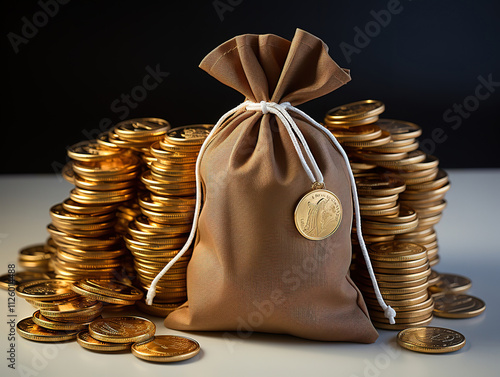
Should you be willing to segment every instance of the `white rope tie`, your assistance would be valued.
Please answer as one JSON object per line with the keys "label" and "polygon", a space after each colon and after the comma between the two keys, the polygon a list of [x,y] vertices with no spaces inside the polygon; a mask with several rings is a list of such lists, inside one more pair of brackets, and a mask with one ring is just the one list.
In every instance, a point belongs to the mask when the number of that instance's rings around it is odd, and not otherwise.
{"label": "white rope tie", "polygon": [[[197,159],[195,172],[196,178],[196,202],[193,223],[188,239],[183,247],[178,253],[162,270],[155,278],[151,284],[146,297],[146,304],[151,305],[156,292],[157,283],[164,275],[188,249],[193,241],[196,232],[201,205],[201,191],[200,166],[202,157],[210,140],[221,125],[232,115],[242,109],[250,111],[259,111],[265,114],[271,113],[276,115],[281,121],[288,133],[303,167],[311,182],[323,184],[323,176],[312,154],[304,137],[288,111],[292,111],[300,115],[326,134],[337,148],[343,157],[347,167],[351,184],[355,213],[357,235],[366,264],[374,289],[377,300],[390,324],[395,324],[396,311],[386,304],[380,292],[361,230],[361,219],[356,185],[347,154],[330,131],[300,110],[294,107],[288,101],[281,104],[263,101],[256,103],[249,101],[245,101],[222,116],[213,128],[202,145]],[[312,171],[301,150],[304,149],[310,164],[312,165]]]}

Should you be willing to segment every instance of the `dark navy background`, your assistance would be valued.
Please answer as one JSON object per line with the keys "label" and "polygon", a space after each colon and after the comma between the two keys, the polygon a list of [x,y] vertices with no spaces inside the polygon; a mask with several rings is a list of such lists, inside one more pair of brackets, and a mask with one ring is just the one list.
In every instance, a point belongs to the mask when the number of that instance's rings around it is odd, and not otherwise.
{"label": "dark navy background", "polygon": [[[175,1],[61,1],[56,9],[55,0],[2,2],[2,57],[3,63],[1,130],[1,173],[56,173],[65,161],[67,146],[90,137],[124,118],[143,117],[160,117],[169,121],[174,127],[194,123],[214,123],[222,114],[243,100],[239,94],[216,81],[197,67],[202,58],[215,47],[236,35],[247,33],[273,33],[291,40],[296,28],[301,28],[323,39],[330,46],[330,53],[340,66],[351,69],[352,81],[334,93],[300,106],[320,122],[329,108],[349,102],[369,98],[382,100],[387,106],[383,116],[415,122],[423,128],[422,147],[437,156],[444,168],[500,167],[498,132],[500,125],[500,5],[498,1],[425,0],[377,1],[261,1],[241,0]],[[121,94],[135,96],[141,100],[125,103]],[[139,88],[148,74],[152,77],[145,82],[149,90]],[[38,23],[37,32],[25,24]],[[150,70],[159,72],[155,80]]]}

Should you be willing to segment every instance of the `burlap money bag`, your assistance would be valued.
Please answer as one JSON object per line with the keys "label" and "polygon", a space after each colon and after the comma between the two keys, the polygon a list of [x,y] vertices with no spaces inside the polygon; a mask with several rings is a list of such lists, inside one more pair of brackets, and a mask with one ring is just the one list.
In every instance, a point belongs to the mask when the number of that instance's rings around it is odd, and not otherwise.
{"label": "burlap money bag", "polygon": [[[223,116],[207,138],[200,152],[197,165],[198,199],[191,238],[194,242],[194,248],[187,272],[187,302],[164,319],[167,327],[179,330],[234,331],[244,338],[255,331],[288,334],[310,339],[329,341],[373,342],[379,337],[371,322],[362,295],[349,276],[351,257],[351,230],[353,211],[352,191],[349,166],[327,130],[293,107],[333,91],[350,80],[349,71],[339,67],[328,54],[327,46],[318,38],[298,29],[291,42],[274,35],[246,35],[238,36],[222,44],[206,56],[199,66],[218,80],[243,94],[246,101]],[[325,188],[337,195],[342,207],[342,219],[334,234],[322,240],[310,240],[301,235],[295,224],[294,211],[300,199],[322,178]],[[154,283],[147,296],[150,303],[154,295]],[[317,178],[315,165],[324,177]],[[308,149],[315,164],[308,157]]]}

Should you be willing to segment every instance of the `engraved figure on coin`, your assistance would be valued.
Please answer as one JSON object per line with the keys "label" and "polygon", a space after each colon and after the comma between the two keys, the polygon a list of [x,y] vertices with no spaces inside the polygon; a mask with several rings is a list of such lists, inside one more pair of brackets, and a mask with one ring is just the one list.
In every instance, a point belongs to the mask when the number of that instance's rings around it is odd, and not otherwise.
{"label": "engraved figure on coin", "polygon": [[187,139],[196,138],[200,138],[208,136],[210,130],[198,128],[188,128],[183,130],[182,135],[183,137]]}
{"label": "engraved figure on coin", "polygon": [[303,230],[307,235],[315,237],[321,237],[326,229],[329,229],[329,224],[334,220],[333,203],[325,198],[320,198],[317,202],[309,201],[308,204],[309,209],[307,215],[305,222],[303,222]]}

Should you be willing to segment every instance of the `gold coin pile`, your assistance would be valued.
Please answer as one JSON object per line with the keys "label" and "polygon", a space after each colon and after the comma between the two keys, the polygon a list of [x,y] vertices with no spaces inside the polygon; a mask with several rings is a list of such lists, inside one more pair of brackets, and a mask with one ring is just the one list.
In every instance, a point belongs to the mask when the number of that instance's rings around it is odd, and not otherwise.
{"label": "gold coin pile", "polygon": [[368,249],[371,261],[380,290],[385,302],[397,311],[396,324],[390,325],[376,299],[374,290],[365,266],[361,265],[352,276],[363,294],[374,325],[380,328],[398,330],[410,327],[427,325],[433,319],[433,301],[428,292],[428,278],[431,272],[425,247],[414,243],[395,241],[368,244]]}
{"label": "gold coin pile", "polygon": [[[140,359],[155,362],[172,362],[185,360],[193,357],[200,352],[200,344],[192,339],[180,336],[164,335],[155,336],[156,328],[155,324],[146,318],[134,316],[118,316],[103,318],[98,314],[89,315],[89,313],[97,313],[93,306],[98,305],[102,308],[102,303],[97,301],[90,301],[86,297],[80,296],[77,298],[67,299],[66,304],[36,311],[32,317],[25,318],[17,323],[17,332],[21,337],[38,342],[62,342],[76,339],[77,343],[83,348],[96,352],[106,353],[120,351],[131,351],[133,355]],[[45,303],[50,301],[39,301]]]}
{"label": "gold coin pile", "polygon": [[[142,213],[129,223],[125,241],[134,258],[134,263],[140,285],[147,290],[156,276],[168,262],[172,260],[186,241],[191,228],[194,214],[196,181],[195,174],[195,164],[200,149],[212,126],[208,125],[190,125],[173,129],[167,132],[163,140],[155,142],[150,148],[151,155],[155,158],[150,162],[150,169],[142,173],[141,180],[146,189],[139,193],[139,205]],[[156,315],[166,315],[186,299],[186,271],[191,253],[190,249],[159,281],[155,300],[152,306],[147,306],[143,301],[138,303],[138,307],[145,312]]]}
{"label": "gold coin pile", "polygon": [[70,282],[59,279],[50,279],[48,280],[40,280],[20,284],[16,289],[17,295],[24,298],[30,304],[37,309],[31,317],[25,319],[18,324],[18,330],[23,337],[33,340],[48,342],[67,340],[76,338],[76,334],[81,330],[86,328],[88,324],[101,315],[103,308],[102,302],[78,295],[72,290],[72,286]]}
{"label": "gold coin pile", "polygon": [[145,318],[134,316],[123,316],[121,317],[111,317],[98,319],[89,324],[88,330],[83,330],[78,333],[77,340],[78,344],[84,348],[97,352],[131,351],[133,355],[140,359],[155,362],[172,362],[185,360],[193,357],[200,352],[200,345],[194,340],[186,337],[167,335],[161,335],[155,336],[156,327],[153,322]]}
{"label": "gold coin pile", "polygon": [[[152,143],[162,138],[170,126],[166,121],[154,118],[143,118],[129,120],[119,123],[108,132],[100,135],[97,140],[82,141],[68,148],[68,156],[72,159],[63,170],[63,177],[76,187],[71,190],[69,198],[53,206],[50,211],[52,223],[47,226],[51,237],[45,246],[56,251],[52,260],[56,276],[63,279],[76,280],[87,277],[100,278],[111,278],[115,276],[130,276],[133,272],[132,262],[122,240],[128,224],[139,212],[136,196],[140,174],[144,166],[142,156]],[[49,246],[49,241],[55,244]]]}

